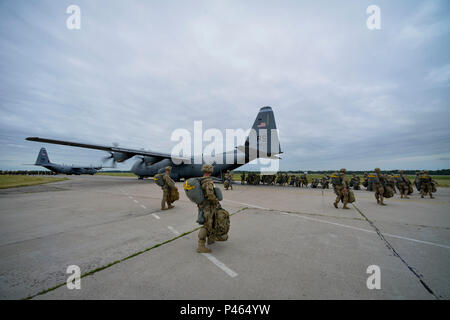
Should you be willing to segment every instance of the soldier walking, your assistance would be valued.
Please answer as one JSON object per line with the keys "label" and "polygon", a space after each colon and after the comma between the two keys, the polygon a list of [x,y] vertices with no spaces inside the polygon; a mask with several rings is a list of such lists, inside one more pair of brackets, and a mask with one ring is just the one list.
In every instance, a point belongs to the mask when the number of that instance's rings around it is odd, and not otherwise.
{"label": "soldier walking", "polygon": [[384,197],[383,198],[384,192],[384,187],[386,184],[386,179],[384,175],[381,172],[380,168],[375,168],[374,172],[375,170],[376,179],[371,183],[373,191],[375,191],[375,197],[377,201],[377,203],[381,205],[386,205],[383,201]]}
{"label": "soldier walking", "polygon": [[[171,188],[175,188],[175,184],[173,180],[170,177],[171,170],[172,168],[171,166],[167,166],[166,168],[165,166],[165,172],[162,178],[164,182],[164,184],[162,187],[163,193],[163,197],[161,203],[161,210],[165,210],[170,209],[174,207],[171,202],[169,197],[170,191]],[[168,207],[166,209],[166,202]]]}
{"label": "soldier walking", "polygon": [[345,172],[346,174],[346,168],[342,168],[339,173],[336,173],[332,174],[331,179],[332,184],[334,188],[335,193],[337,197],[334,203],[334,207],[338,209],[338,204],[341,199],[343,203],[343,209],[351,209],[347,207],[348,199],[349,199],[348,188],[348,184],[347,182]]}
{"label": "soldier walking", "polygon": [[215,196],[213,180],[211,179],[211,175],[213,171],[213,166],[209,164],[205,164],[202,168],[202,172],[204,173],[203,179],[201,181],[201,185],[205,200],[197,206],[201,210],[203,214],[204,219],[204,223],[200,229],[198,235],[198,244],[197,253],[210,253],[212,249],[210,249],[205,246],[206,240],[207,240],[208,245],[213,243],[217,240],[220,241],[224,241],[228,239],[228,234],[221,237],[215,237],[213,233],[214,223],[214,218],[217,211],[220,207],[219,199]]}

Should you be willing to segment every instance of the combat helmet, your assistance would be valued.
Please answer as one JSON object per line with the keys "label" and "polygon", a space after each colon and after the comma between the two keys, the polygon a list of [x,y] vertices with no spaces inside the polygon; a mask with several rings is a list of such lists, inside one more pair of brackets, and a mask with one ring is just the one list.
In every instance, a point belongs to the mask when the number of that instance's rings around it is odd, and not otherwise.
{"label": "combat helmet", "polygon": [[210,164],[204,164],[202,167],[201,171],[205,173],[212,173],[213,171],[213,166]]}

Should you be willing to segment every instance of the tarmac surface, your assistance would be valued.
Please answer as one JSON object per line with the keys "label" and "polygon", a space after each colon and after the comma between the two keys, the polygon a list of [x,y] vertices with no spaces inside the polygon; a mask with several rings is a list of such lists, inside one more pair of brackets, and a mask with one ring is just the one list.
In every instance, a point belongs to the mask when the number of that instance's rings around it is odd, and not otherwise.
{"label": "tarmac surface", "polygon": [[[400,199],[398,194],[387,200],[384,207],[377,205],[372,192],[355,191],[356,201],[350,210],[335,209],[332,204],[335,197],[332,190],[270,186],[251,186],[235,184],[233,191],[224,191],[223,207],[232,213],[229,241],[211,244],[212,254],[197,254],[196,249],[197,241],[196,206],[186,198],[181,182],[177,184],[181,197],[172,210],[160,211],[161,189],[151,180],[140,180],[130,177],[96,176],[71,176],[69,180],[45,185],[0,190],[0,299],[322,299],[450,299],[450,188],[439,188],[435,199],[421,199],[416,190],[410,199]],[[81,289],[69,290],[65,282],[70,275],[66,271],[69,265],[78,265],[82,274]],[[380,268],[381,289],[368,289],[367,282],[370,275],[367,270],[373,264]]]}

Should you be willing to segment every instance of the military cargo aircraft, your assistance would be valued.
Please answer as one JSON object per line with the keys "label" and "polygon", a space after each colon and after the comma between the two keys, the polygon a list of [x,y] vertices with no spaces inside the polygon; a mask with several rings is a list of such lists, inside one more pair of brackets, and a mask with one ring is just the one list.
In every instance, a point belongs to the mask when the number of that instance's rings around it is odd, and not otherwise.
{"label": "military cargo aircraft", "polygon": [[[109,146],[97,145],[66,141],[35,137],[29,137],[25,140],[47,143],[64,145],[85,148],[107,151],[111,154],[104,160],[110,159],[114,162],[122,162],[135,156],[139,157],[130,170],[141,179],[145,177],[151,177],[161,171],[165,166],[172,166],[171,178],[178,181],[182,178],[198,177],[202,175],[201,168],[203,164],[207,162],[202,154],[200,163],[195,163],[195,155],[189,158],[177,157],[170,154],[149,151],[124,148],[117,146]],[[271,107],[267,106],[261,108],[256,118],[244,145],[237,147],[233,150],[221,154],[216,157],[223,159],[222,164],[214,163],[214,169],[213,176],[222,178],[224,174],[227,170],[232,170],[258,158],[279,159],[278,155],[282,153],[279,142],[276,124],[273,111]],[[230,157],[234,161],[229,161]]]}
{"label": "military cargo aircraft", "polygon": [[74,174],[75,175],[88,174],[93,175],[99,170],[103,167],[82,167],[62,165],[51,163],[49,159],[48,154],[45,148],[41,148],[35,163],[34,165],[44,167],[54,172],[59,173],[70,175]]}

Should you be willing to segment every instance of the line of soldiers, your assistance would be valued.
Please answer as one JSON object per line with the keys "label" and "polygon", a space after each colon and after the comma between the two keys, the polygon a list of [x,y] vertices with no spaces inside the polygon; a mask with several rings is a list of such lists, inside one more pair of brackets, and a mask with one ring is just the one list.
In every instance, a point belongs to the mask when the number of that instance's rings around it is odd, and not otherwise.
{"label": "line of soldiers", "polygon": [[[288,175],[287,173],[269,174],[265,174],[261,175],[254,172],[249,172],[246,176],[245,172],[241,172],[241,184],[256,185],[262,184],[265,185],[274,185],[285,186],[287,185],[295,187],[307,187],[309,183],[306,173],[299,175]],[[313,180],[312,188],[320,187],[324,189],[329,189],[330,178],[328,174],[325,174],[321,179],[317,179]]]}
{"label": "line of soldiers", "polygon": [[56,175],[58,174],[54,172],[49,170],[28,170],[10,171],[6,171],[0,170],[0,175]]}
{"label": "line of soldiers", "polygon": [[[385,205],[384,199],[392,197],[396,191],[396,186],[399,191],[401,198],[409,199],[408,195],[410,195],[413,191],[412,184],[410,180],[405,176],[403,171],[401,170],[398,175],[388,175],[382,174],[380,168],[375,168],[373,173],[365,173],[363,185],[370,191],[374,191],[375,198],[378,205]],[[352,187],[356,190],[359,190],[360,179],[355,174],[349,182],[348,182],[345,175],[346,169],[342,168],[339,173],[333,173],[331,177],[334,190],[337,197],[334,203],[334,207],[338,208],[338,203],[342,200],[344,209],[348,209],[347,204],[354,201],[354,196],[349,188]],[[428,194],[433,198],[432,192],[436,192],[436,182],[428,175],[428,171],[423,171],[416,174],[415,184],[417,189],[421,194],[421,199]]]}
{"label": "line of soldiers", "polygon": [[[201,187],[205,198],[202,203],[198,204],[199,210],[201,210],[205,219],[198,233],[198,245],[197,252],[202,253],[208,253],[212,251],[204,245],[207,243],[209,245],[217,241],[225,241],[229,238],[227,234],[218,236],[214,231],[214,222],[217,215],[217,211],[222,209],[215,191],[211,175],[213,171],[213,166],[209,164],[205,164],[202,168],[204,175],[201,181]],[[376,200],[379,205],[385,205],[384,199],[392,197],[397,186],[402,198],[409,199],[408,195],[413,192],[411,181],[400,170],[398,175],[388,175],[382,174],[380,168],[375,168],[374,173],[365,173],[363,185],[374,192]],[[333,204],[335,208],[338,208],[339,201],[343,203],[343,209],[349,209],[348,204],[355,201],[355,197],[353,192],[350,188],[356,190],[360,190],[360,178],[354,174],[348,182],[346,176],[346,169],[342,168],[338,173],[333,173],[330,177],[327,173],[320,180],[316,178],[312,179],[311,187],[316,188],[321,184],[323,188],[329,188],[330,181],[337,196]],[[299,187],[303,185],[307,186],[308,183],[306,174],[288,176],[286,173],[280,173],[276,175],[263,175],[261,180],[261,175],[254,173],[250,173],[246,176],[244,172],[241,175],[241,183],[246,180],[248,184],[258,183],[262,180],[264,184],[273,184],[288,185]],[[163,198],[161,204],[162,210],[167,210],[164,205],[167,203],[168,209],[173,208],[172,201],[178,200],[178,196],[174,199],[171,192],[176,188],[174,181],[170,178],[171,166],[165,168],[163,179],[165,183],[162,187],[163,193]],[[428,175],[428,171],[417,172],[414,183],[421,194],[422,198],[428,194],[433,198],[432,192],[436,192],[436,182]],[[227,188],[232,186],[232,176],[229,169],[225,175],[225,181],[229,184]]]}

